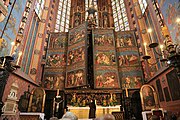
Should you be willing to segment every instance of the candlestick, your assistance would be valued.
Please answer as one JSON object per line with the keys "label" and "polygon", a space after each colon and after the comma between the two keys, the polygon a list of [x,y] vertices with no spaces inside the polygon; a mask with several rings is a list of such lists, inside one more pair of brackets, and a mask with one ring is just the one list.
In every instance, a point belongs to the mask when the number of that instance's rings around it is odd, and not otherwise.
{"label": "candlestick", "polygon": [[18,55],[18,57],[16,65],[19,65],[20,58],[22,54],[22,53],[21,51]]}
{"label": "candlestick", "polygon": [[13,51],[13,47],[15,44],[15,42],[12,42],[11,45],[10,56],[11,56]]}
{"label": "candlestick", "polygon": [[164,55],[163,45],[160,45],[160,46],[161,51],[162,55],[163,60],[165,58]]}
{"label": "candlestick", "polygon": [[145,55],[145,56],[148,55],[147,50],[147,46],[146,48],[147,44],[148,43],[144,43]]}
{"label": "candlestick", "polygon": [[128,89],[126,88],[125,87],[126,97],[128,97]]}

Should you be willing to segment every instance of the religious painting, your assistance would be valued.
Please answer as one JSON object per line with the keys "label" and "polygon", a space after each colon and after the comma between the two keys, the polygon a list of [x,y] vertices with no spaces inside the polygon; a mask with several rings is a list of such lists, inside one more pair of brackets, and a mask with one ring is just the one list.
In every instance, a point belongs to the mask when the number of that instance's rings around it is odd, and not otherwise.
{"label": "religious painting", "polygon": [[142,108],[144,111],[153,109],[159,107],[158,99],[157,96],[156,92],[152,86],[148,85],[143,85],[140,90],[140,94],[141,98]]}
{"label": "religious painting", "polygon": [[110,49],[112,50],[116,49],[113,47],[115,47],[114,34],[113,30],[112,29],[106,30],[108,29],[94,29],[93,32],[93,46],[95,50],[99,50],[99,49],[103,50],[102,49],[106,50]]}
{"label": "religious painting", "polygon": [[50,37],[50,41],[49,48],[57,49],[61,49],[66,48],[67,44],[67,33],[66,33],[60,32],[62,33],[51,33],[49,37]]}
{"label": "religious painting", "polygon": [[76,48],[69,51],[68,52],[68,56],[67,54],[68,58],[67,57],[68,61],[67,59],[67,65],[69,65],[74,64],[78,62],[86,60],[85,59],[85,47],[84,46],[82,47]]}
{"label": "religious painting", "polygon": [[44,89],[39,87],[38,87],[34,89],[33,89],[31,94],[30,99],[28,110],[28,112],[44,112],[44,108],[45,100],[46,95]]}
{"label": "religious painting", "polygon": [[119,88],[120,84],[119,83],[118,76],[116,71],[109,71],[105,70],[107,71],[97,71],[95,75],[95,88]]}
{"label": "religious painting", "polygon": [[67,65],[66,64],[66,55],[63,53],[59,53],[55,54],[57,53],[53,53],[49,55],[48,55],[46,63],[46,67],[59,67]]}
{"label": "religious painting", "polygon": [[119,55],[118,58],[119,67],[123,67],[124,65],[124,67],[129,66],[135,66],[139,65],[139,56],[135,54],[128,54],[124,55]]}
{"label": "religious painting", "polygon": [[95,56],[96,56],[95,60],[95,64],[98,65],[116,65],[116,61],[114,51],[102,52],[96,51]]}
{"label": "religious painting", "polygon": [[85,70],[83,69],[77,69],[79,70],[75,70],[73,71],[67,72],[67,76],[66,85],[65,83],[66,88],[77,87],[81,86],[86,85],[86,83],[85,79],[86,81],[85,76]]}
{"label": "religious painting", "polygon": [[116,46],[117,48],[122,47],[132,47],[136,46],[136,44],[133,32],[132,31],[124,32],[121,31],[120,33],[119,31],[116,37]]}
{"label": "religious painting", "polygon": [[87,71],[86,72],[87,66],[87,24],[85,21],[85,23],[78,26],[74,28],[69,31],[68,46],[67,55],[67,59],[66,76],[65,87],[68,88],[72,88],[77,87],[84,86],[87,84],[86,79],[87,81],[86,77]]}
{"label": "religious painting", "polygon": [[82,41],[86,40],[87,28],[86,30],[87,26],[87,23],[83,23],[85,24],[82,24],[77,27],[70,30],[69,33],[68,46],[70,46],[79,42]]}
{"label": "religious painting", "polygon": [[125,77],[122,77],[122,89],[129,88],[127,89],[132,88],[140,88],[142,85],[142,77],[138,76],[129,76]]}
{"label": "religious painting", "polygon": [[158,0],[161,11],[166,25],[167,25],[168,29],[170,32],[171,37],[173,42],[176,43],[180,43],[180,22],[178,22],[178,18],[180,18],[180,4],[179,0]]}
{"label": "religious painting", "polygon": [[58,89],[63,90],[64,88],[64,83],[65,79],[64,75],[58,74],[49,74],[48,76],[48,74],[44,76],[44,84],[43,82],[44,88],[52,90],[54,89],[54,90]]}
{"label": "religious painting", "polygon": [[120,88],[120,85],[118,73],[118,68],[116,52],[115,45],[114,35],[114,31],[111,29],[94,29],[93,32],[93,43],[94,63],[94,83],[95,88],[104,88],[102,89],[111,88]]}
{"label": "religious painting", "polygon": [[113,42],[114,37],[113,39],[113,34],[95,34],[94,37],[94,45],[101,46],[110,46],[108,45],[113,46],[114,44],[114,40]]}

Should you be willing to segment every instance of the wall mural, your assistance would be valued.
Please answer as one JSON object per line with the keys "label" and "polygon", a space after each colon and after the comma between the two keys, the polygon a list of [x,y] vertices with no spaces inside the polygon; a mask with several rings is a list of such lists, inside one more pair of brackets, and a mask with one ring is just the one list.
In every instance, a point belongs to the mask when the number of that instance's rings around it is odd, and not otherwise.
{"label": "wall mural", "polygon": [[180,43],[180,23],[177,23],[177,18],[180,18],[180,4],[179,0],[158,0],[160,7],[162,13],[164,17],[165,23],[167,26],[171,35],[172,39],[175,43]]}
{"label": "wall mural", "polygon": [[54,89],[54,90],[58,89],[63,90],[64,88],[64,82],[65,78],[64,75],[57,74],[59,75],[53,74],[48,74],[50,75],[47,74],[44,78],[44,88],[51,89],[51,90]]}
{"label": "wall mural", "polygon": [[62,54],[54,54],[48,55],[46,63],[47,68],[48,67],[59,67],[67,65],[66,64],[66,55],[61,53]]}
{"label": "wall mural", "polygon": [[116,37],[116,44],[118,60],[119,71],[119,75],[121,79],[122,87],[122,89],[129,88],[140,88],[142,84],[142,77],[139,76],[142,76],[142,69],[140,63],[139,55],[138,50],[136,43],[136,38],[135,40],[134,32],[132,31],[119,31],[121,32],[117,32]]}
{"label": "wall mural", "polygon": [[94,60],[94,87],[97,88],[120,88],[120,85],[118,73],[117,59],[116,55],[114,38],[114,34],[113,30],[106,30],[100,29],[97,29],[93,30],[93,40]]}
{"label": "wall mural", "polygon": [[83,86],[87,84],[86,79],[86,70],[84,69],[88,69],[86,67],[87,63],[85,62],[87,62],[86,58],[87,58],[86,54],[87,50],[86,51],[87,41],[87,27],[86,23],[82,24],[81,25],[74,28],[69,31],[68,45],[67,56],[67,61],[66,74],[66,78],[65,87],[67,88],[78,87]]}
{"label": "wall mural", "polygon": [[[15,39],[18,31],[19,25],[21,21],[22,16],[24,11],[26,2],[28,0],[17,0],[15,4],[11,15],[8,23],[4,33],[3,35],[3,39],[4,37],[5,41],[0,42],[0,56],[9,55],[11,48],[11,41],[12,43]],[[7,16],[4,21],[0,22],[0,34],[1,34],[4,27],[6,20],[7,22]],[[9,13],[12,5],[9,5],[8,10]],[[13,1],[15,0],[11,0],[11,3],[15,2]],[[15,17],[18,16],[20,17]]]}

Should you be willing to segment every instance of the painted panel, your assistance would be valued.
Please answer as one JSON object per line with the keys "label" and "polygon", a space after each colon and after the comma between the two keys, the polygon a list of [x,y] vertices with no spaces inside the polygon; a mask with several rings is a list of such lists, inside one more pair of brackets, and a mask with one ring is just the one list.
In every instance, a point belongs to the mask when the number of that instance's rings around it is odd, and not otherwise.
{"label": "painted panel", "polygon": [[47,46],[49,46],[47,51],[46,66],[45,64],[46,68],[50,67],[51,68],[57,68],[64,67],[66,64],[66,52],[65,50],[67,46],[67,33],[52,33],[50,36],[49,41],[49,45]]}
{"label": "painted panel", "polygon": [[58,89],[62,90],[64,89],[65,75],[66,57],[67,38],[67,33],[51,33],[49,37],[49,43],[48,47],[46,60],[45,65],[43,81],[43,85],[45,89],[55,90]]}
{"label": "painted panel", "polygon": [[94,87],[99,89],[100,88],[106,89],[107,88],[120,88],[120,85],[118,73],[117,59],[116,55],[114,38],[114,34],[113,30],[96,29],[94,30],[93,31],[93,47],[94,71]]}
{"label": "painted panel", "polygon": [[[11,48],[11,42],[13,42],[15,40],[18,30],[20,24],[24,9],[25,9],[25,5],[27,0],[16,0],[16,2],[12,11],[12,13],[8,22],[6,28],[4,32],[3,37],[6,40],[2,43],[4,44],[0,46],[0,56],[9,55]],[[8,17],[7,16],[3,22],[0,22],[0,34],[2,34],[2,32]],[[12,6],[10,5],[9,4],[8,11],[9,13]],[[11,3],[15,2],[13,1],[15,0],[11,0]]]}
{"label": "painted panel", "polygon": [[180,43],[180,21],[178,24],[177,22],[177,18],[180,18],[180,1],[178,0],[158,0],[160,8],[164,18],[165,22],[165,23],[168,27],[170,33],[173,41],[176,43]]}
{"label": "painted panel", "polygon": [[49,48],[52,49],[53,48],[54,49],[58,49],[67,47],[67,34],[65,33],[53,33],[52,35],[51,33],[50,39]]}
{"label": "painted panel", "polygon": [[140,88],[142,84],[142,73],[139,56],[138,49],[136,44],[136,40],[133,31],[126,31],[124,32],[117,32],[116,37],[116,42],[117,54],[118,60],[119,74],[121,81],[122,85],[122,89],[128,88]]}
{"label": "painted panel", "polygon": [[43,87],[46,89],[50,89],[50,90],[54,89],[54,90],[58,89],[63,90],[64,88],[64,80],[65,78],[63,74],[51,74],[47,73],[44,78],[44,83]]}
{"label": "painted panel", "polygon": [[86,57],[87,53],[87,23],[84,23],[77,27],[70,30],[69,33],[68,42],[67,59],[66,75],[65,88],[70,88],[83,86],[87,84],[86,73],[87,73],[86,68],[87,70],[87,55]]}

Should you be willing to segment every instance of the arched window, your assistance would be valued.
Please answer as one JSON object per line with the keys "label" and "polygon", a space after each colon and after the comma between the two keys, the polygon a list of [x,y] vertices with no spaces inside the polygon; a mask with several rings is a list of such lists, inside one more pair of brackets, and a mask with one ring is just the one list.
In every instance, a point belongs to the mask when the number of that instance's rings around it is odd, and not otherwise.
{"label": "arched window", "polygon": [[128,20],[125,6],[124,1],[125,0],[112,0],[111,3],[112,3],[112,7],[113,13],[114,23],[115,31],[121,31],[119,30],[123,31],[131,29],[129,28],[129,24]]}
{"label": "arched window", "polygon": [[71,0],[59,0],[59,4],[57,14],[55,28],[55,32],[68,32],[69,25],[70,15]]}
{"label": "arched window", "polygon": [[145,0],[138,0],[139,2],[142,13],[143,14],[144,13],[147,6],[147,1]]}
{"label": "arched window", "polygon": [[45,1],[43,0],[37,0],[35,4],[35,12],[39,18],[40,19],[41,19],[42,13],[42,9],[43,11]]}

